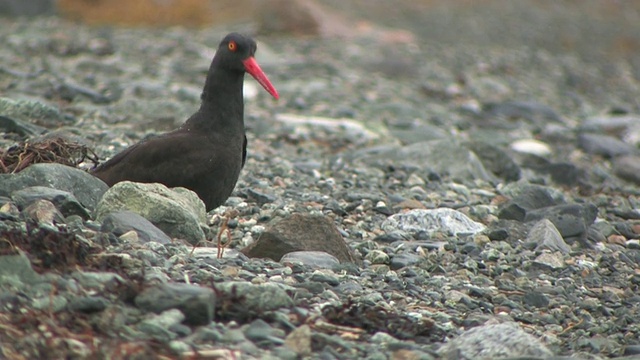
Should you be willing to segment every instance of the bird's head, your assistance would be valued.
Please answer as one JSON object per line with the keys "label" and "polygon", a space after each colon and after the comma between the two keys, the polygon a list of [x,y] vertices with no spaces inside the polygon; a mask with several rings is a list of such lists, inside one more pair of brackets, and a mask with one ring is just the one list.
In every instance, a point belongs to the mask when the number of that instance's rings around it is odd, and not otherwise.
{"label": "bird's head", "polygon": [[257,47],[256,43],[252,38],[236,33],[229,33],[222,41],[219,46],[215,57],[219,59],[221,65],[226,68],[233,71],[245,71],[255,78],[274,98],[279,99],[279,94],[262,70],[254,58]]}

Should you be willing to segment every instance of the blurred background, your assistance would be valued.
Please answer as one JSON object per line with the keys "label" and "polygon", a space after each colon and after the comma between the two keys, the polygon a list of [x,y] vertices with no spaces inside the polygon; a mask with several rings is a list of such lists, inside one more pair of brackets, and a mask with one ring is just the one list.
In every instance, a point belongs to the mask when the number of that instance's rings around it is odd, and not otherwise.
{"label": "blurred background", "polygon": [[394,0],[211,0],[0,0],[0,13],[6,16],[29,16],[41,14],[57,14],[65,18],[92,25],[107,25],[133,27],[147,26],[156,27],[180,26],[197,28],[249,22],[254,23],[258,32],[264,35],[275,34],[302,36],[352,36],[381,27],[395,31],[380,33],[394,41],[409,42],[419,38],[420,42],[487,44],[499,44],[508,47],[524,44],[556,52],[568,51],[588,57],[621,57],[630,61],[638,79],[640,71],[640,1],[630,0]]}

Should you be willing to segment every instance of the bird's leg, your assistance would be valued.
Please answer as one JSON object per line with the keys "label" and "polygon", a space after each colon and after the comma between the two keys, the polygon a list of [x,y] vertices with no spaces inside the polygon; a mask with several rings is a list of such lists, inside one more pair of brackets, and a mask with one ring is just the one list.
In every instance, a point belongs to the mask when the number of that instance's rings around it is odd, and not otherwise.
{"label": "bird's leg", "polygon": [[217,250],[218,248],[217,257],[218,259],[222,258],[224,252],[224,248],[231,242],[230,236],[228,234],[229,241],[226,242],[228,243],[222,243],[222,235],[225,229],[226,230],[228,231],[228,226],[227,226],[229,218],[225,217],[219,231],[217,235]]}
{"label": "bird's leg", "polygon": [[[217,250],[218,248],[217,258],[222,258],[224,253],[224,249],[231,243],[232,239],[231,232],[228,226],[228,221],[236,217],[239,213],[237,210],[233,209],[225,212],[223,217],[224,219],[217,235]],[[227,239],[228,239],[226,243],[222,243],[222,235],[226,230],[227,235]]]}

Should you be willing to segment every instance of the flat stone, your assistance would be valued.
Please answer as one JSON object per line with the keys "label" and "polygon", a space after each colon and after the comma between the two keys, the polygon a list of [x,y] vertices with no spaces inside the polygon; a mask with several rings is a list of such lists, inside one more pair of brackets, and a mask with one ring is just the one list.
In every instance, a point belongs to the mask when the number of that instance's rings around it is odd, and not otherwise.
{"label": "flat stone", "polygon": [[163,244],[171,243],[171,238],[147,219],[136,213],[124,210],[124,211],[112,212],[105,216],[102,222],[101,231],[112,233],[118,237],[133,230],[137,234],[138,238],[144,242],[154,241]]}
{"label": "flat stone", "polygon": [[257,319],[252,322],[244,329],[244,333],[246,338],[253,341],[262,343],[266,342],[279,345],[283,344],[284,331],[273,327],[262,319]]}
{"label": "flat stone", "polygon": [[10,196],[15,191],[34,186],[41,186],[55,189],[71,193],[85,207],[90,211],[94,211],[102,195],[107,191],[108,187],[104,182],[84,171],[65,165],[53,163],[38,163],[30,166],[16,174],[0,174],[0,196]]}
{"label": "flat stone", "polygon": [[[61,122],[66,122],[68,121],[58,108],[39,100],[23,99],[13,99],[2,97],[0,97],[0,114],[8,117],[31,122],[35,121],[48,123],[59,126]],[[15,1],[16,5],[26,3]],[[45,2],[45,0],[33,0],[40,2]]]}
{"label": "flat stone", "polygon": [[26,284],[32,284],[40,280],[40,275],[34,271],[28,258],[22,251],[18,254],[14,255],[8,255],[0,256],[0,289],[2,284],[10,278],[21,281]]}
{"label": "flat stone", "polygon": [[185,316],[179,309],[171,308],[156,315],[145,319],[138,324],[137,328],[157,340],[166,342],[173,339],[177,338],[177,334],[171,331],[171,327],[180,324],[185,318]]}
{"label": "flat stone", "polygon": [[80,312],[88,314],[103,311],[110,304],[108,300],[103,297],[99,296],[84,296],[71,299],[67,306],[68,310]]}
{"label": "flat stone", "polygon": [[390,263],[389,261],[389,266],[391,270],[398,270],[416,264],[421,261],[423,257],[417,254],[405,252],[394,254],[391,258]]}
{"label": "flat stone", "polygon": [[170,309],[178,309],[184,314],[186,323],[192,325],[206,325],[213,321],[214,312],[216,301],[216,295],[212,289],[207,288],[195,285],[179,283],[167,283],[150,287],[142,291],[135,299],[135,304],[139,308],[157,313],[161,313]]}
{"label": "flat stone", "polygon": [[549,253],[551,252],[544,252],[538,256],[533,262],[533,264],[540,268],[544,270],[556,270],[564,268],[566,266],[561,254],[558,252]]}
{"label": "flat stone", "polygon": [[631,182],[637,185],[640,185],[640,155],[626,155],[628,156],[617,157],[613,162],[613,170],[615,174],[619,177],[623,179]]}
{"label": "flat stone", "polygon": [[24,218],[32,220],[41,225],[47,225],[54,226],[54,224],[60,224],[64,223],[64,218],[62,214],[57,209],[54,204],[49,201],[40,199],[36,200],[26,207],[22,212]]}
{"label": "flat stone", "polygon": [[585,234],[589,226],[595,221],[598,210],[593,204],[563,204],[534,210],[527,212],[524,221],[527,222],[536,221],[542,219],[547,219],[551,221],[563,237],[578,236]]}
{"label": "flat stone", "polygon": [[293,307],[294,303],[285,290],[278,285],[270,283],[256,284],[244,281],[227,281],[222,283],[216,284],[216,289],[227,305],[226,311],[230,312],[236,316],[242,318],[249,318],[274,310]]}
{"label": "flat stone", "polygon": [[638,150],[631,145],[624,142],[614,137],[607,135],[584,133],[578,134],[578,146],[586,152],[590,154],[599,155],[612,158],[618,156],[624,155],[637,154]]}
{"label": "flat stone", "polygon": [[506,196],[512,197],[509,201],[502,205],[497,216],[501,219],[524,221],[528,211],[557,204],[547,187],[522,183],[514,183],[509,187],[503,190]]}
{"label": "flat stone", "polygon": [[64,191],[42,186],[32,186],[12,192],[11,197],[19,208],[23,208],[31,204],[36,200],[47,200],[54,204],[55,206],[61,213],[65,217],[73,215],[77,215],[86,220],[90,218],[90,213],[76,198],[71,192]]}
{"label": "flat stone", "polygon": [[552,356],[553,354],[543,343],[542,341],[524,331],[517,324],[503,323],[501,324],[495,324],[478,326],[467,330],[456,338],[450,339],[439,351],[440,355],[448,359],[472,360],[484,358],[487,359],[529,357],[538,357],[543,358]]}
{"label": "flat stone", "polygon": [[311,269],[330,269],[341,263],[335,256],[323,251],[294,251],[286,254],[281,258],[280,262],[284,264],[297,262],[309,267]]}
{"label": "flat stone", "polygon": [[136,213],[148,220],[172,238],[184,239],[191,243],[196,244],[205,239],[205,234],[203,229],[207,228],[206,221],[206,213],[204,204],[195,193],[187,189],[178,187],[170,189],[161,184],[155,183],[147,184],[124,181],[116,184],[105,193],[96,210],[96,220],[102,222],[111,213],[126,210]]}
{"label": "flat stone", "polygon": [[471,141],[464,144],[464,145],[475,153],[481,161],[485,169],[489,170],[494,175],[508,182],[516,181],[520,179],[521,175],[521,170],[512,157],[499,147],[489,143],[481,141]]}
{"label": "flat stone", "polygon": [[384,221],[381,226],[382,230],[387,232],[400,231],[404,231],[415,235],[421,232],[433,233],[440,232],[450,235],[456,236],[460,234],[475,234],[484,230],[486,226],[472,220],[464,214],[458,211],[447,208],[439,208],[437,209],[416,209],[391,216]]}
{"label": "flat stone", "polygon": [[405,166],[418,169],[417,174],[423,178],[429,178],[430,174],[436,173],[463,182],[478,179],[492,182],[498,179],[484,167],[482,162],[474,152],[466,148],[461,144],[449,139],[417,142],[406,146],[396,146],[385,149],[371,148],[356,152],[352,156],[368,165],[372,165],[381,168],[386,169],[392,166],[396,167]]}
{"label": "flat stone", "polygon": [[526,241],[538,244],[536,248],[537,250],[546,249],[553,251],[559,251],[565,254],[569,253],[571,249],[569,245],[566,244],[557,228],[555,226],[549,219],[542,219],[531,228]]}
{"label": "flat stone", "polygon": [[547,105],[534,101],[505,101],[500,103],[485,104],[483,107],[483,115],[486,117],[502,117],[512,119],[522,118],[527,120],[532,123],[542,124],[548,122],[562,122],[562,119],[556,111]]}
{"label": "flat stone", "polygon": [[305,324],[298,327],[289,333],[285,339],[285,346],[292,350],[301,357],[310,355],[312,350],[311,345],[311,330],[309,326]]}
{"label": "flat stone", "polygon": [[251,258],[269,258],[275,261],[280,261],[285,254],[296,251],[324,251],[334,256],[341,262],[350,262],[359,263],[351,249],[347,245],[333,222],[327,218],[320,216],[294,214],[289,217],[273,221],[254,243],[240,251]]}
{"label": "flat stone", "polygon": [[5,116],[0,115],[0,130],[6,133],[14,133],[22,137],[32,136],[44,133],[46,129],[38,126],[29,122],[20,120]]}

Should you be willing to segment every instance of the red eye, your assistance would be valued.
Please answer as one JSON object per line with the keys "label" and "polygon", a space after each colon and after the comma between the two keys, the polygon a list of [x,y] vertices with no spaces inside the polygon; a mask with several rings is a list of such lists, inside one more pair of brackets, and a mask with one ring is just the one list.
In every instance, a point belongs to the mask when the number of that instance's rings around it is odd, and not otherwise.
{"label": "red eye", "polygon": [[237,47],[237,45],[235,41],[230,41],[228,44],[228,49],[231,51],[236,51]]}

